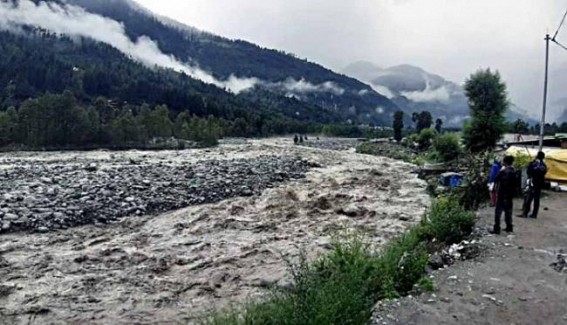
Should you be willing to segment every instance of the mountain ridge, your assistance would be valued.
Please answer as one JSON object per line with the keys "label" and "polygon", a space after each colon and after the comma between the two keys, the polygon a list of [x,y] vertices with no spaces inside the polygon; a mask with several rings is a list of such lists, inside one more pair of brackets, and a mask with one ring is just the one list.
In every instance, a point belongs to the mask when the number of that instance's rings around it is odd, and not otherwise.
{"label": "mountain ridge", "polygon": [[127,0],[68,0],[67,3],[77,5],[92,13],[113,19],[124,24],[128,36],[132,41],[141,36],[146,36],[155,41],[163,52],[196,65],[219,80],[227,80],[232,77],[254,79],[254,85],[285,96],[294,96],[302,100],[329,110],[334,110],[345,115],[354,122],[364,123],[389,124],[392,113],[399,108],[386,97],[376,92],[372,88],[356,79],[336,73],[318,64],[297,58],[282,51],[264,48],[244,40],[232,40],[196,29],[170,19],[164,19],[157,15],[147,13],[146,9],[128,10],[133,6],[142,7]]}
{"label": "mountain ridge", "polygon": [[[423,111],[430,111],[434,116],[443,119],[446,126],[459,127],[469,118],[468,103],[461,85],[448,80],[441,76],[427,71],[423,68],[408,64],[403,64],[385,68],[381,68],[368,61],[359,61],[351,64],[343,69],[343,73],[356,77],[365,82],[379,92],[383,93],[407,113]],[[530,124],[538,123],[512,103],[506,114],[507,121],[514,121],[519,118],[526,119]]]}
{"label": "mountain ridge", "polygon": [[455,83],[447,80],[436,74],[431,73],[420,67],[408,64],[403,64],[385,68],[379,67],[368,61],[363,61],[346,66],[343,73],[356,77],[365,82],[379,92],[383,93],[407,113],[411,114],[415,112],[430,111],[435,117],[443,119],[446,126],[459,127],[469,117],[468,104],[461,87]]}

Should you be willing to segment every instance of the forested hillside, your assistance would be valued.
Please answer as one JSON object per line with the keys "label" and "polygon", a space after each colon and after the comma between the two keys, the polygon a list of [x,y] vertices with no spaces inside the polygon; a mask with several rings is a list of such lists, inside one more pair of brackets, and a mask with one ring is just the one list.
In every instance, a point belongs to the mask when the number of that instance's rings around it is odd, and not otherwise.
{"label": "forested hillside", "polygon": [[[0,106],[2,111],[13,110],[0,114],[0,144],[20,143],[32,146],[57,146],[87,144],[122,144],[133,143],[160,135],[173,135],[174,129],[154,134],[143,129],[141,125],[128,127],[144,109],[152,109],[158,106],[167,108],[169,119],[173,124],[182,112],[182,118],[195,127],[204,123],[194,121],[208,120],[212,126],[207,128],[213,138],[225,135],[238,136],[254,136],[295,132],[306,132],[308,123],[315,126],[319,123],[340,123],[339,115],[332,112],[321,113],[320,108],[294,99],[267,93],[256,99],[250,94],[235,95],[172,71],[158,68],[151,69],[130,59],[110,46],[87,39],[73,39],[63,36],[58,36],[42,30],[25,28],[22,33],[0,32],[0,76],[1,96]],[[59,136],[45,135],[62,124],[69,125],[73,132]],[[104,129],[94,137],[87,124]],[[203,135],[185,134],[183,138],[198,140]],[[120,124],[135,131],[118,131]],[[14,131],[18,120],[20,124],[20,130]],[[67,90],[66,95],[54,96],[45,94],[62,94]],[[184,123],[179,120],[178,124],[181,129]],[[91,121],[84,121],[86,115]],[[14,113],[20,114],[16,120]],[[176,135],[182,136],[178,129]],[[61,120],[68,117],[68,121]]]}
{"label": "forested hillside", "polygon": [[[221,136],[261,136],[323,130],[323,125],[333,125],[325,130],[335,130],[342,135],[359,135],[363,132],[356,125],[389,125],[394,111],[398,109],[394,103],[357,80],[333,72],[321,66],[280,51],[261,48],[248,42],[228,40],[157,16],[128,0],[71,0],[65,1],[1,0],[0,43],[0,145],[29,147],[136,146],[157,137],[173,136],[193,141],[214,143]],[[148,121],[155,117],[160,120],[161,130],[157,131]]]}
{"label": "forested hillside", "polygon": [[89,11],[112,19],[124,24],[126,34],[133,41],[144,35],[155,41],[163,53],[173,55],[180,60],[187,61],[198,66],[220,80],[225,80],[231,76],[242,78],[256,78],[260,81],[255,88],[263,88],[275,93],[297,98],[325,109],[336,111],[346,119],[361,123],[389,124],[397,107],[392,101],[376,92],[369,86],[355,79],[334,72],[319,65],[278,50],[265,49],[251,43],[240,40],[231,40],[195,29],[154,15],[129,0],[69,0],[68,2],[82,7]]}

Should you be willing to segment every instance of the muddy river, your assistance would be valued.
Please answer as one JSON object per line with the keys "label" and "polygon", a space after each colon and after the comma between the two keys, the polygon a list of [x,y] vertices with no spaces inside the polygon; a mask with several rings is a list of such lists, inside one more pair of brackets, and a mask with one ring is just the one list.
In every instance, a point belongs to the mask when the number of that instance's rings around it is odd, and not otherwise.
{"label": "muddy river", "polygon": [[[54,161],[80,161],[81,166],[93,161],[103,166],[106,159],[130,161],[142,157],[148,162],[167,160],[171,165],[215,159],[254,159],[258,157],[298,157],[313,165],[302,178],[283,181],[251,195],[234,197],[210,204],[195,205],[152,216],[127,216],[107,225],[99,223],[53,230],[45,233],[15,232],[0,234],[0,324],[169,324],[190,323],[199,315],[213,308],[220,308],[258,298],[274,286],[289,287],[288,262],[295,260],[301,250],[310,258],[315,258],[330,248],[333,236],[350,228],[364,232],[377,244],[383,243],[419,220],[430,203],[424,184],[413,172],[413,166],[386,158],[355,154],[354,149],[344,150],[320,149],[326,146],[295,146],[291,139],[265,139],[259,140],[229,142],[211,150],[199,150],[150,152],[28,153],[4,155],[0,158],[18,159],[18,164],[41,165]],[[11,168],[7,163],[2,168]]]}

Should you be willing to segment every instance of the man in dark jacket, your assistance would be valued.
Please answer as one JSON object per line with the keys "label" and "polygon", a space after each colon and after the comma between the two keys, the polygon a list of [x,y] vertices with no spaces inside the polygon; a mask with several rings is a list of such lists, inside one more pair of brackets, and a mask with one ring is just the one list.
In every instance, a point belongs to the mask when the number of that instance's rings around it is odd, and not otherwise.
{"label": "man in dark jacket", "polygon": [[500,226],[502,213],[504,212],[505,216],[506,227],[505,232],[513,232],[513,224],[512,220],[513,206],[513,200],[516,193],[517,181],[517,174],[515,168],[513,167],[514,157],[510,156],[506,156],[503,161],[503,168],[497,175],[495,179],[498,195],[495,213],[495,224],[492,233],[496,234],[500,234],[501,229]]}
{"label": "man in dark jacket", "polygon": [[[547,173],[547,167],[544,161],[546,155],[542,152],[538,152],[536,158],[528,167],[527,171],[529,186],[524,198],[523,211],[522,217],[527,218],[528,216],[535,219],[538,215],[540,204],[541,191],[545,183],[545,176]],[[532,200],[534,204],[533,211],[531,215],[528,214],[530,212]]]}

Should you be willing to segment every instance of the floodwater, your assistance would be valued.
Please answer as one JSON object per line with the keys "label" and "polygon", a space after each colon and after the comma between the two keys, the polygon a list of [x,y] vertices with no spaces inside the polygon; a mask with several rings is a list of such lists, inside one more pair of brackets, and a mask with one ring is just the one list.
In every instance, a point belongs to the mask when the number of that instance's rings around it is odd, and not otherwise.
{"label": "floodwater", "polygon": [[92,161],[102,162],[111,155],[128,159],[142,155],[153,159],[183,162],[227,158],[253,158],[259,155],[296,155],[322,166],[309,171],[306,178],[266,190],[259,196],[229,199],[215,204],[195,206],[153,217],[127,217],[117,224],[105,226],[86,226],[45,234],[9,234],[0,236],[0,324],[175,324],[192,322],[195,317],[213,308],[220,308],[258,298],[274,286],[286,287],[290,285],[288,262],[296,260],[302,250],[311,260],[330,249],[333,236],[342,231],[355,229],[365,233],[376,245],[385,242],[419,221],[430,202],[423,183],[412,171],[412,165],[386,158],[356,154],[352,151],[336,151],[295,146],[290,139],[263,139],[224,145],[208,150],[142,152],[138,151],[116,152],[23,153],[9,155],[23,163],[35,164],[51,160],[74,159],[81,163]]}

